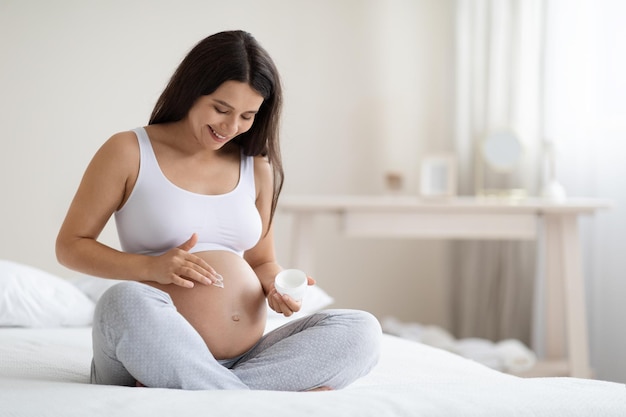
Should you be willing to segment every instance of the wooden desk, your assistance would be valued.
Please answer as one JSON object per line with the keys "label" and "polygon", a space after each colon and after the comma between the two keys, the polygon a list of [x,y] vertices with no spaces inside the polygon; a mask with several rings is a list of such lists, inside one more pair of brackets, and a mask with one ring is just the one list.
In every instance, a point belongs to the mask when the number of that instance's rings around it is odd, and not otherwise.
{"label": "wooden desk", "polygon": [[589,355],[582,260],[578,222],[579,216],[592,214],[611,205],[606,201],[587,199],[572,199],[559,203],[538,199],[526,199],[519,201],[466,197],[432,200],[409,196],[281,196],[278,209],[293,216],[292,255],[291,264],[313,273],[315,254],[311,237],[315,231],[314,217],[322,213],[340,216],[342,233],[348,236],[374,238],[492,239],[522,240],[535,239],[540,240],[538,260],[542,278],[544,299],[539,309],[543,316],[546,363],[540,364],[538,374],[555,374],[579,377],[591,377]]}

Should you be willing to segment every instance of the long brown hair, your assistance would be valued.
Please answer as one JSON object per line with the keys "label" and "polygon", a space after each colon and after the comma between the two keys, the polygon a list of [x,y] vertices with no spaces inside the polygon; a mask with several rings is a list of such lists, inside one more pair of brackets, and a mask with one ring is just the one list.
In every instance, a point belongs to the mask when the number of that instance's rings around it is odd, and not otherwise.
{"label": "long brown hair", "polygon": [[248,157],[261,155],[267,157],[273,171],[274,183],[270,220],[271,224],[284,180],[284,173],[282,165],[279,142],[279,128],[282,105],[282,91],[279,74],[273,61],[267,52],[252,35],[244,31],[225,31],[207,37],[194,46],[175,71],[168,84],[157,101],[149,121],[150,125],[182,120],[199,97],[211,94],[222,84],[227,81],[246,82],[264,98],[250,130],[232,139]]}

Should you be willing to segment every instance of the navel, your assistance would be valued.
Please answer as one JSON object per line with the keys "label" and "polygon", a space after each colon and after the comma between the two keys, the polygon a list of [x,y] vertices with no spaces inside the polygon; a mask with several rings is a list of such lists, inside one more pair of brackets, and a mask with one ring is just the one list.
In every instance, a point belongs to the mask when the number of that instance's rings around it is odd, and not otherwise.
{"label": "navel", "polygon": [[231,315],[233,316],[231,317],[233,321],[238,322],[240,321],[240,316],[237,314],[233,314],[235,315]]}

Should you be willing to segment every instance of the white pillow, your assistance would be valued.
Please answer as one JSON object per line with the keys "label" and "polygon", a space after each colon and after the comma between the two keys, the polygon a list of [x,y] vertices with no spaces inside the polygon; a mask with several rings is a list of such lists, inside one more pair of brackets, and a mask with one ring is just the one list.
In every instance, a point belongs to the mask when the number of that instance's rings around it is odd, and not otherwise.
{"label": "white pillow", "polygon": [[95,305],[86,295],[69,282],[49,273],[33,267],[5,260],[0,260],[0,326],[23,327],[39,327],[86,326],[91,324]]}
{"label": "white pillow", "polygon": [[114,285],[125,281],[120,280],[108,279],[90,276],[88,275],[84,275],[80,277],[71,279],[71,282],[90,299],[95,303],[97,302],[104,292]]}

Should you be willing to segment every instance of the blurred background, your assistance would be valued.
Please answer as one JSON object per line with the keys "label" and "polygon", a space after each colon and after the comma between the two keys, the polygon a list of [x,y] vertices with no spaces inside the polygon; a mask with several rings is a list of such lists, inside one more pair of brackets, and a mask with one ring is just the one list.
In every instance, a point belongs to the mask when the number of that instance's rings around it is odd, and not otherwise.
{"label": "blurred background", "polygon": [[[531,195],[539,195],[546,180],[546,149],[550,148],[556,176],[569,196],[611,199],[613,208],[581,220],[592,359],[597,377],[626,383],[626,334],[621,323],[626,311],[625,260],[620,251],[625,230],[626,179],[625,56],[623,43],[626,4],[619,0],[481,0],[236,0],[225,2],[206,0],[112,0],[105,2],[77,0],[0,0],[0,123],[2,134],[0,152],[0,258],[26,263],[65,277],[76,275],[56,263],[53,241],[89,160],[103,142],[114,133],[146,124],[154,103],[183,56],[199,40],[220,30],[243,29],[251,32],[272,55],[282,75],[285,94],[282,142],[286,179],[283,195],[419,194],[420,160],[429,154],[454,154],[458,162],[458,195],[475,194],[475,149],[491,128],[506,125],[518,132],[527,152],[519,174],[510,179]],[[454,242],[346,238],[339,234],[335,218],[321,216],[316,223],[316,280],[335,300],[335,306],[366,309],[379,316],[441,326],[461,336],[453,293],[466,272],[461,270],[465,249]],[[528,343],[533,276],[524,262],[534,246],[521,248],[519,279],[529,284],[519,293],[525,322],[499,333],[473,334],[493,338],[517,337]],[[278,212],[275,224],[279,257],[285,263],[290,256],[290,216]],[[119,246],[111,223],[101,239],[114,247]],[[387,179],[390,173],[400,178],[399,188],[391,190]],[[469,303],[482,303],[480,295],[469,295]]]}

